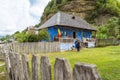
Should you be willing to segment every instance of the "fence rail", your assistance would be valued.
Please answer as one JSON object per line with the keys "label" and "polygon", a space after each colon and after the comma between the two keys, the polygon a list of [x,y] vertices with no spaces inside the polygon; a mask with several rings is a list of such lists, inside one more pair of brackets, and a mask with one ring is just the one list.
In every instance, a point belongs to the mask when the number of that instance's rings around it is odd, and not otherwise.
{"label": "fence rail", "polygon": [[[52,73],[51,64],[48,57],[44,56],[41,57],[40,62],[39,64],[38,56],[33,55],[32,57],[32,61],[28,64],[27,56],[26,55],[22,55],[22,56],[19,54],[9,53],[9,55],[6,54],[6,58],[5,59],[7,67],[8,68],[6,68],[9,75],[9,80],[52,80],[53,78]],[[75,64],[73,71],[72,70],[72,69],[70,65],[69,61],[63,58],[56,58],[54,66],[54,80],[101,80],[100,76],[97,70],[96,65],[81,63],[79,63]],[[32,65],[32,68],[30,68],[30,65]],[[32,73],[32,76],[29,75]],[[39,66],[40,67],[40,71],[39,68]],[[40,66],[39,65],[40,63]],[[30,72],[31,71],[33,72]]]}
{"label": "fence rail", "polygon": [[41,53],[54,52],[60,52],[60,49],[59,42],[33,42],[31,43],[13,43],[12,49],[14,49],[12,51],[20,53]]}
{"label": "fence rail", "polygon": [[119,45],[120,44],[120,40],[114,39],[97,39],[96,44],[96,46],[104,46],[115,45]]}

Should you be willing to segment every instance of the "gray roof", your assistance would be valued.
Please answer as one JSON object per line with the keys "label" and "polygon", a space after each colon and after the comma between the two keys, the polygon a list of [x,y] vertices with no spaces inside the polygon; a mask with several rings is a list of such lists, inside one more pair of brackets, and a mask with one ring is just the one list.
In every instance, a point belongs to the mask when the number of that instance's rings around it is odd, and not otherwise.
{"label": "gray roof", "polygon": [[[58,25],[66,26],[78,28],[92,30],[97,30],[94,28],[88,23],[84,20],[77,16],[76,16],[67,14],[62,12],[59,12],[57,13],[48,20],[42,25],[37,29],[41,29],[53,26]],[[74,20],[73,17],[73,16],[74,16]]]}

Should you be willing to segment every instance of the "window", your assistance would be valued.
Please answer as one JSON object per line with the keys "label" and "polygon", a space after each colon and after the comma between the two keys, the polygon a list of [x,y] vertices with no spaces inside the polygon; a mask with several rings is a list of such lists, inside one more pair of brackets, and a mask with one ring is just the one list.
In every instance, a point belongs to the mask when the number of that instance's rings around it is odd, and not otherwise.
{"label": "window", "polygon": [[76,32],[73,32],[73,38],[76,38]]}

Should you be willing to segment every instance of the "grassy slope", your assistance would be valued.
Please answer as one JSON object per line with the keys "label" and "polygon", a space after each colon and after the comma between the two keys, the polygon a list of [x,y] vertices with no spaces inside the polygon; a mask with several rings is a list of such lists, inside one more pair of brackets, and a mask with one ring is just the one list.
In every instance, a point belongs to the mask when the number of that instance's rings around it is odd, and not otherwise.
{"label": "grassy slope", "polygon": [[99,73],[100,72],[102,79],[103,80],[120,80],[120,46],[112,46],[108,47],[100,48],[95,48],[83,49],[79,52],[73,51],[63,52],[59,53],[55,53],[47,54],[47,57],[48,55],[51,61],[52,65],[52,68],[54,63],[55,57],[62,57],[68,59],[70,62],[72,67],[73,67],[75,63],[80,62],[84,62],[94,64],[96,64],[98,68]]}

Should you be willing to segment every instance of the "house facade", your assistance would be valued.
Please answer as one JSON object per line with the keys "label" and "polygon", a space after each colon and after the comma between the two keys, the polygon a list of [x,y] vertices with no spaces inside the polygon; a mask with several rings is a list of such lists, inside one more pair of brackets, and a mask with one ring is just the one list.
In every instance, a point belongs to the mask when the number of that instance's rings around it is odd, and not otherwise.
{"label": "house facade", "polygon": [[51,26],[53,27],[48,27],[48,30],[47,28],[49,35],[50,33],[50,40],[52,41],[56,41],[57,38],[59,38],[58,35],[58,29],[60,29],[61,34],[60,38],[67,38],[65,39],[69,38],[74,39],[79,39],[81,42],[83,39],[83,37],[87,39],[93,38],[92,37],[92,31],[88,30],[84,30],[77,28],[68,27],[58,26]]}
{"label": "house facade", "polygon": [[[56,41],[60,39],[61,38],[70,39],[68,38],[74,39],[78,39],[82,42],[84,42],[85,39],[91,39],[92,37],[92,32],[96,32],[96,29],[94,28],[84,20],[77,16],[71,15],[66,13],[60,12],[59,12],[54,15],[42,25],[37,29],[40,30],[46,28],[50,36],[50,41]],[[60,36],[59,38],[58,34],[58,30],[60,30],[61,35]]]}

